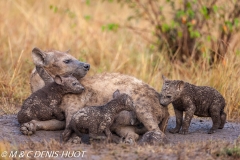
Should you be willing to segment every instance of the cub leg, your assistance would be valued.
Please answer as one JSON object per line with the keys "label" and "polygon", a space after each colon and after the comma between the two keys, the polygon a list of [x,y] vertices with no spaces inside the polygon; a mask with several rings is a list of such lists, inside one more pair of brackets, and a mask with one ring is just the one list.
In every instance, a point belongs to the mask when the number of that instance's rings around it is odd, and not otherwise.
{"label": "cub leg", "polygon": [[183,116],[183,111],[180,111],[174,108],[176,119],[176,124],[175,128],[169,130],[169,132],[174,134],[179,132],[182,126]]}
{"label": "cub leg", "polygon": [[195,112],[195,106],[194,105],[190,105],[190,108],[186,111],[185,116],[182,127],[182,130],[179,132],[182,134],[188,134],[188,130],[192,119]]}
{"label": "cub leg", "polygon": [[213,106],[211,110],[210,109],[210,113],[213,123],[213,125],[211,129],[210,129],[208,133],[211,134],[215,132],[216,132],[216,131],[220,126],[221,122],[221,118],[220,113],[218,110],[218,106]]}
{"label": "cub leg", "polygon": [[223,112],[220,114],[221,118],[220,116],[221,120],[221,123],[219,127],[219,129],[222,129],[224,126],[226,121],[226,117],[227,117],[226,113]]}
{"label": "cub leg", "polygon": [[107,137],[107,142],[110,142],[112,137],[112,134],[109,128],[107,128],[109,127],[105,128],[104,132]]}

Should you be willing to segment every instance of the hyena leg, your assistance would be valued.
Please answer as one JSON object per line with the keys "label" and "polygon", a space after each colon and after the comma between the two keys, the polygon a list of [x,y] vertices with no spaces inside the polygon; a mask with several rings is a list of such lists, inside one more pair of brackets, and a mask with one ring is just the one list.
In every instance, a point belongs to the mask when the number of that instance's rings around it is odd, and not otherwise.
{"label": "hyena leg", "polygon": [[34,134],[37,130],[61,130],[65,128],[65,121],[61,121],[54,119],[46,121],[41,121],[33,120],[29,122],[25,123],[22,124],[20,128],[20,131],[25,135],[30,135]]}
{"label": "hyena leg", "polygon": [[135,130],[135,126],[117,126],[115,130],[113,131],[122,138],[124,138],[124,142],[127,143],[131,144],[138,140],[139,136],[138,134],[134,132]]}
{"label": "hyena leg", "polygon": [[161,131],[165,133],[166,128],[168,123],[169,115],[170,117],[168,110],[165,111],[165,116],[162,121],[158,124]]}
{"label": "hyena leg", "polygon": [[[137,119],[141,122],[142,122],[144,126],[147,130],[149,132],[146,132],[140,140],[140,144],[152,144],[152,142],[153,140],[155,144],[159,144],[164,143],[167,141],[166,135],[159,129],[158,124],[155,119],[154,121],[153,115],[151,113],[147,112],[140,111],[136,110],[137,115]],[[147,137],[149,138],[146,138]]]}
{"label": "hyena leg", "polygon": [[147,112],[140,111],[140,114],[139,112],[135,113],[137,114],[137,119],[141,122],[142,122],[145,128],[149,131],[160,131],[159,126],[158,128],[158,123],[154,121],[154,119],[151,113]]}
{"label": "hyena leg", "polygon": [[71,109],[71,107],[69,107],[65,112],[66,124],[66,128],[69,128],[69,125],[73,115],[77,112],[76,111]]}
{"label": "hyena leg", "polygon": [[226,117],[227,117],[226,113],[222,112],[220,115],[221,123],[219,127],[219,129],[222,129],[224,126],[226,121]]}
{"label": "hyena leg", "polygon": [[41,67],[36,66],[36,70],[39,75],[42,79],[44,81],[45,85],[47,85],[53,82],[54,82],[53,78]]}

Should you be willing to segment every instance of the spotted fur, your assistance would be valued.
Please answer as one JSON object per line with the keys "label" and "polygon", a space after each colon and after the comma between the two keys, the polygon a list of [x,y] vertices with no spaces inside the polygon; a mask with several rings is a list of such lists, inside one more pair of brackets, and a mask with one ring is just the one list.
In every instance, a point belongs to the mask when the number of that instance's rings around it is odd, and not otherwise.
{"label": "spotted fur", "polygon": [[[21,109],[18,113],[17,117],[20,124],[27,123],[33,120],[46,121],[46,120],[55,119],[62,121],[66,118],[65,117],[63,110],[59,107],[61,103],[63,96],[68,93],[73,93],[78,94],[83,92],[84,88],[75,77],[71,76],[66,77],[56,76],[53,82],[31,94],[24,102]],[[21,130],[25,135],[24,129],[24,125],[23,127],[22,125]]]}
{"label": "spotted fur", "polygon": [[98,134],[104,132],[109,140],[111,138],[111,134],[110,127],[112,124],[116,115],[120,112],[124,110],[133,111],[135,110],[133,103],[132,98],[126,94],[120,94],[119,90],[116,90],[113,95],[113,99],[104,105],[100,106],[91,106],[85,107],[81,109],[76,113],[73,115],[69,125],[69,130],[65,130],[63,134],[63,140],[66,141],[69,139],[70,132],[67,132],[73,130],[81,137],[82,135],[80,131],[83,129],[87,129],[89,131],[89,135],[91,138],[95,138],[99,137]]}
{"label": "spotted fur", "polygon": [[[208,133],[210,134],[215,132],[218,128],[221,129],[223,128],[226,120],[226,114],[224,113],[225,101],[222,95],[215,89],[211,87],[205,86],[196,86],[192,84],[179,80],[169,80],[163,77],[164,83],[160,95],[160,105],[166,106],[172,102],[174,109],[176,117],[176,127],[169,132],[176,133],[180,132],[184,134],[188,134],[188,129],[193,115],[196,115],[200,117],[211,117],[213,122],[213,126]],[[185,112],[185,117],[183,121],[183,112]],[[180,130],[182,126],[182,130]]]}

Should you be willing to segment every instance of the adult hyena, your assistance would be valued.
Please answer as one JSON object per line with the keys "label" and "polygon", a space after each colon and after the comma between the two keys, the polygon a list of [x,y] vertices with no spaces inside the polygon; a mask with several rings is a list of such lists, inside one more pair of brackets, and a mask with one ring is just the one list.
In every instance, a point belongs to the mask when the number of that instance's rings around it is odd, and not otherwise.
{"label": "adult hyena", "polygon": [[[41,67],[52,77],[58,74],[63,75],[69,74],[73,74],[80,82],[85,88],[84,92],[80,95],[70,94],[64,95],[62,103],[60,107],[65,111],[66,123],[58,120],[41,121],[27,122],[32,124],[31,125],[27,124],[26,126],[31,126],[28,131],[35,130],[57,130],[67,128],[71,119],[72,115],[85,106],[91,106],[102,105],[106,103],[112,99],[112,93],[118,89],[120,92],[125,93],[132,97],[134,104],[136,108],[136,115],[138,120],[145,126],[148,131],[160,132],[162,136],[162,139],[165,139],[165,135],[162,131],[164,132],[166,127],[169,115],[167,108],[160,105],[159,100],[159,93],[151,87],[143,82],[135,78],[130,76],[117,73],[105,73],[96,75],[92,77],[85,76],[90,67],[88,64],[76,61],[76,59],[65,52],[55,51],[44,52],[39,49],[34,48],[32,52],[33,59],[35,65]],[[32,74],[30,82],[32,87],[32,92],[44,86],[44,82],[35,70]],[[121,133],[116,133],[119,134],[121,137]]]}

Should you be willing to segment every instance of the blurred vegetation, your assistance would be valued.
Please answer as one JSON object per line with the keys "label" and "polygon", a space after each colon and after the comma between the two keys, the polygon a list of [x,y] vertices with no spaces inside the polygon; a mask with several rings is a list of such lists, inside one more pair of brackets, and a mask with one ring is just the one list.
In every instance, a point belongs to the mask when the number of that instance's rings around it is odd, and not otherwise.
{"label": "blurred vegetation", "polygon": [[[137,77],[150,85],[160,92],[162,84],[161,74],[163,74],[170,79],[181,79],[197,85],[206,85],[214,87],[225,97],[227,104],[226,111],[228,116],[228,120],[238,120],[240,113],[240,84],[239,77],[240,73],[239,34],[237,31],[237,20],[232,26],[226,25],[227,29],[224,35],[231,34],[230,42],[227,46],[227,50],[217,62],[211,59],[211,54],[217,52],[219,44],[217,42],[225,40],[218,37],[223,30],[220,30],[225,23],[223,19],[215,17],[222,14],[222,9],[218,7],[217,12],[213,11],[209,13],[209,18],[205,18],[201,10],[205,6],[210,7],[211,1],[206,4],[204,3],[208,1],[202,1],[202,7],[198,5],[199,1],[189,1],[191,4],[191,10],[195,12],[191,18],[189,9],[184,10],[184,1],[179,0],[173,2],[177,10],[173,13],[172,1],[130,1],[113,2],[91,1],[92,0],[84,1],[75,0],[69,1],[60,1],[56,0],[48,1],[37,1],[29,0],[23,1],[14,0],[10,1],[0,1],[0,36],[1,49],[0,54],[0,114],[11,113],[16,113],[19,109],[23,100],[29,96],[30,92],[29,78],[32,70],[34,67],[31,56],[31,51],[34,47],[38,47],[43,50],[55,49],[62,51],[71,50],[70,54],[82,61],[88,62],[91,66],[88,76],[104,72],[119,72]],[[195,50],[188,53],[192,56],[180,55],[180,48],[173,52],[174,46],[168,42],[174,41],[176,47],[179,42],[183,43],[183,37],[173,36],[176,39],[171,39],[170,33],[183,32],[184,27],[187,28],[187,33],[190,38],[194,38]],[[163,15],[157,17],[158,20],[151,24],[145,12],[141,17],[132,17],[131,21],[126,20],[132,15],[136,15],[135,8],[141,4],[149,10],[152,2],[154,5],[154,10],[161,6],[163,10],[159,10]],[[192,30],[198,32],[192,37],[190,33],[188,24],[195,20]],[[167,35],[169,41],[159,41],[163,38],[156,37],[157,34]],[[239,1],[231,1],[228,3],[224,3],[225,7],[231,6]],[[212,7],[219,6],[224,2],[219,0]],[[155,25],[158,21],[163,25],[160,28]],[[199,24],[204,22],[202,29],[198,29]],[[171,26],[174,16],[176,25]],[[186,16],[186,22],[182,23],[183,16]],[[130,4],[136,4],[133,8],[129,8]],[[142,12],[141,5],[137,9]],[[193,52],[198,57],[196,61]],[[211,35],[207,41],[207,34]],[[121,2],[128,5],[120,5]],[[155,17],[151,12],[151,18]],[[225,18],[229,17],[226,13]],[[232,10],[228,9],[230,14]],[[229,22],[234,19],[228,19]],[[208,23],[210,27],[205,26]],[[173,108],[169,106],[170,111]]]}
{"label": "blurred vegetation", "polygon": [[[151,40],[151,43],[158,47],[159,50],[167,49],[172,59],[177,59],[183,62],[201,59],[203,56],[208,58],[211,64],[213,61],[222,60],[229,49],[230,42],[235,38],[240,28],[239,22],[240,12],[240,1],[235,0],[231,0],[227,3],[221,0],[212,0],[208,1],[196,0],[183,0],[179,1],[173,0],[118,0],[116,1],[122,5],[127,5],[133,12],[129,13],[127,20],[130,21],[147,21],[152,27],[148,28],[144,27],[134,27],[128,23],[124,26],[134,31],[138,34],[145,32],[149,32],[154,35],[155,39]],[[108,28],[111,29],[113,24]],[[108,1],[113,3],[113,0]],[[114,25],[118,27],[118,24]]]}

